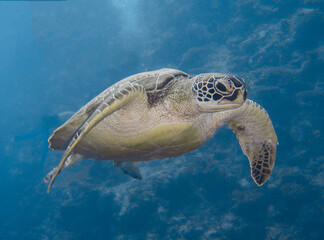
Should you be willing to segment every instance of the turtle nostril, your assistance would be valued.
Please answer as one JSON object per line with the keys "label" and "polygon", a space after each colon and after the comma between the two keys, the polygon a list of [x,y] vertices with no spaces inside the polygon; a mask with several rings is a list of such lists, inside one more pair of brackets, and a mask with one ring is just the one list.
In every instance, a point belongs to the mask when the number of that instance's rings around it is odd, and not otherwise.
{"label": "turtle nostril", "polygon": [[235,77],[234,77],[232,78],[231,79],[234,84],[236,88],[237,86],[238,88],[242,86],[242,83],[239,81],[237,80],[241,78]]}

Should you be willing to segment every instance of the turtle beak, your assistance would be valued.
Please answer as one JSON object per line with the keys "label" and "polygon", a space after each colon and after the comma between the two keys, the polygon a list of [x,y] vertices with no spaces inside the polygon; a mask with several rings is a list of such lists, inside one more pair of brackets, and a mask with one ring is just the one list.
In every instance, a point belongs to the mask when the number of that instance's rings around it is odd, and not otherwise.
{"label": "turtle beak", "polygon": [[219,102],[220,105],[227,105],[227,108],[232,106],[234,108],[241,106],[246,100],[247,98],[247,91],[244,89],[236,89],[233,93],[232,95],[228,96],[222,98]]}
{"label": "turtle beak", "polygon": [[248,94],[246,89],[244,89],[243,96],[243,101],[245,102],[247,98]]}
{"label": "turtle beak", "polygon": [[233,89],[234,90],[231,95],[227,96],[224,96],[219,102],[219,104],[226,104],[228,107],[233,106],[233,108],[241,106],[246,100],[247,98],[247,92],[245,84],[245,81],[241,78],[233,75],[228,79],[226,79],[230,81],[225,81],[221,82],[229,89]]}

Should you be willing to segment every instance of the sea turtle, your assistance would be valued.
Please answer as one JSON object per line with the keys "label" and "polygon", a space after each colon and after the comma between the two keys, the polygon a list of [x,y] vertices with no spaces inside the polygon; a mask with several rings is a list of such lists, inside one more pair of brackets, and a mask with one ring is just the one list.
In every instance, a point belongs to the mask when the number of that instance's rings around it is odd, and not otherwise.
{"label": "sea turtle", "polygon": [[98,160],[114,160],[114,165],[133,178],[142,179],[138,166],[138,162],[177,156],[198,148],[216,134],[216,130],[226,124],[232,129],[238,139],[243,152],[248,157],[251,169],[251,175],[257,185],[262,185],[269,177],[275,164],[277,137],[271,121],[265,109],[247,98],[247,92],[244,80],[234,75],[217,73],[205,73],[192,77],[181,71],[173,69],[161,69],[159,70],[141,73],[125,78],[108,88],[83,107],[65,123],[57,129],[49,139],[50,147],[55,150],[66,150],[58,166],[51,171],[45,178],[45,182],[49,182],[48,193],[58,174],[64,169],[85,158],[90,158]]}

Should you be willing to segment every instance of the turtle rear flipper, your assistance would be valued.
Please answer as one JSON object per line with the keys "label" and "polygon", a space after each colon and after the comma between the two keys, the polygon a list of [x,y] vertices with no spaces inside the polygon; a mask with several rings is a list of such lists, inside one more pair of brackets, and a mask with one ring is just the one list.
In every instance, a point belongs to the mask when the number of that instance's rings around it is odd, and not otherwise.
{"label": "turtle rear flipper", "polygon": [[66,149],[66,150],[57,168],[57,170],[54,174],[51,180],[48,188],[48,192],[49,192],[58,174],[59,174],[63,167],[67,158],[70,156],[74,149],[77,145],[86,135],[92,129],[104,118],[108,116],[122,108],[126,106],[130,103],[136,101],[147,102],[147,97],[146,90],[140,85],[136,83],[129,83],[118,89],[119,90],[114,92],[103,101],[100,104],[86,120],[79,129],[75,132],[73,137]]}
{"label": "turtle rear flipper", "polygon": [[247,156],[249,160],[251,171],[251,175],[256,184],[260,186],[266,182],[270,175],[275,164],[276,150],[278,143],[277,137],[271,121],[268,114],[265,109],[256,103],[248,99],[240,108],[234,110],[237,114],[235,118],[227,123],[236,135],[238,139],[243,152]]}
{"label": "turtle rear flipper", "polygon": [[121,171],[127,175],[128,175],[133,178],[138,180],[142,180],[142,176],[140,171],[138,167],[138,162],[122,162],[114,161],[114,166],[120,169],[121,169]]}

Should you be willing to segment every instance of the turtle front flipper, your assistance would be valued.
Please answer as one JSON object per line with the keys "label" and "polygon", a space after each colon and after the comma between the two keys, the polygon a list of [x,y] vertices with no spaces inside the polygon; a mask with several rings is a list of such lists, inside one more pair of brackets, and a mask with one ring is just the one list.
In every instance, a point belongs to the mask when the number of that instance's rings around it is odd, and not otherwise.
{"label": "turtle front flipper", "polygon": [[[62,171],[67,168],[72,166],[76,163],[84,159],[85,157],[79,154],[74,154],[72,153],[66,160],[61,170]],[[44,179],[45,184],[46,183],[50,182],[57,172],[58,168],[59,167],[55,167],[48,173]]]}
{"label": "turtle front flipper", "polygon": [[92,129],[103,119],[108,116],[122,108],[126,106],[130,103],[136,100],[141,101],[147,101],[146,90],[140,85],[136,83],[130,83],[124,85],[114,92],[101,103],[82,125],[75,133],[68,146],[52,178],[51,179],[48,189],[48,193],[49,192],[57,176],[61,171],[65,163],[66,159],[70,156],[74,149],[77,145],[86,135]]}
{"label": "turtle front flipper", "polygon": [[265,109],[256,103],[248,99],[241,107],[235,110],[235,117],[227,123],[236,135],[238,139],[243,152],[247,156],[249,160],[251,171],[251,175],[256,184],[260,186],[266,182],[272,172],[275,162],[276,154],[276,150],[278,143],[277,137],[273,126],[268,114]]}

